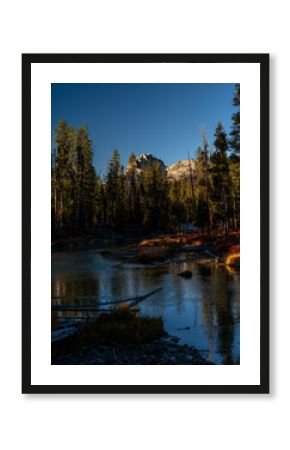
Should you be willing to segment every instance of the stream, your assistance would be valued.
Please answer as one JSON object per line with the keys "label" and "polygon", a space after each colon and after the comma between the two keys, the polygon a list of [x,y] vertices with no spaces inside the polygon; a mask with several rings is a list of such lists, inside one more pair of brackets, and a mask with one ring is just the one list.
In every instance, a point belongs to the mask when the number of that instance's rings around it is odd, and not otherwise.
{"label": "stream", "polygon": [[[141,314],[151,316],[162,317],[165,329],[171,336],[176,336],[180,339],[179,343],[195,346],[206,359],[216,364],[239,364],[240,358],[240,274],[233,269],[229,270],[222,266],[210,265],[203,265],[193,260],[184,262],[185,256],[188,260],[190,255],[179,255],[179,260],[175,260],[166,264],[154,265],[129,264],[106,258],[94,249],[85,251],[52,253],[52,297],[57,297],[60,304],[74,304],[81,296],[83,304],[87,303],[84,297],[90,298],[89,303],[94,297],[96,304],[102,302],[113,301],[145,294],[159,287],[164,288],[140,304]],[[184,279],[176,274],[186,270],[192,271],[192,278]]]}

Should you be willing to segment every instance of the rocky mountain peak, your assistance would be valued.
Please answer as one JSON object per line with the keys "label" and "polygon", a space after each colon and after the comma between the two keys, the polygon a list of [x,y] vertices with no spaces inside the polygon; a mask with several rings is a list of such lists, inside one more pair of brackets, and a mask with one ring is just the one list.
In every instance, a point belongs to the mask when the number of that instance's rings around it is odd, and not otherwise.
{"label": "rocky mountain peak", "polygon": [[[164,163],[161,159],[157,158],[150,153],[146,152],[137,157],[134,164],[137,173],[140,173],[147,168],[154,162],[159,162],[162,170],[166,172],[168,179],[175,179],[179,180],[186,177],[190,176],[190,171],[194,175],[195,167],[195,161],[191,161],[185,160],[179,161],[167,167],[166,167]],[[129,164],[125,172],[129,170],[130,166]]]}
{"label": "rocky mountain peak", "polygon": [[167,167],[167,174],[168,178],[173,179],[181,179],[190,176],[191,171],[193,175],[196,168],[195,163],[195,161],[191,160],[183,160],[175,163]]}
{"label": "rocky mountain peak", "polygon": [[159,162],[161,166],[165,168],[163,161],[155,157],[150,153],[143,153],[138,157],[136,159],[136,167],[139,169],[145,169],[151,164],[155,162]]}

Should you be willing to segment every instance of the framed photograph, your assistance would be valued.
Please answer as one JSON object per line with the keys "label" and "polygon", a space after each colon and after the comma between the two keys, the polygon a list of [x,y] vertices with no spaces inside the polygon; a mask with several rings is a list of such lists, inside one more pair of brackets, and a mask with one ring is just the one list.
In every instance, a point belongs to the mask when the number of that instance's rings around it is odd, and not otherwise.
{"label": "framed photograph", "polygon": [[22,392],[30,393],[269,393],[269,54],[22,54],[23,231],[22,370]]}

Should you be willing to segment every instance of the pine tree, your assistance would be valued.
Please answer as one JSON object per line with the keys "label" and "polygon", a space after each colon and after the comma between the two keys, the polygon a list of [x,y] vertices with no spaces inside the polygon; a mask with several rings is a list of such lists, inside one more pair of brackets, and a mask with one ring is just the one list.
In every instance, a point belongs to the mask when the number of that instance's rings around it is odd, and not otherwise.
{"label": "pine tree", "polygon": [[56,192],[57,188],[56,179],[56,150],[54,149],[51,155],[51,227],[52,235],[55,235],[56,231],[57,223],[56,224],[57,210],[57,196]]}
{"label": "pine tree", "polygon": [[185,209],[182,201],[181,180],[174,179],[168,183],[168,199],[169,205],[170,221],[170,225],[178,226],[178,230],[180,233],[180,225],[184,216]]}
{"label": "pine tree", "polygon": [[104,224],[104,215],[103,206],[104,200],[103,198],[104,192],[102,188],[102,181],[100,176],[96,174],[95,185],[95,192],[93,205],[94,207],[94,224],[97,229],[100,230],[103,228]]}
{"label": "pine tree", "polygon": [[195,188],[197,200],[196,217],[196,224],[203,232],[206,227],[209,233],[210,226],[209,201],[208,195],[207,170],[206,164],[207,157],[204,151],[198,146],[197,152],[196,163],[196,169]]}
{"label": "pine tree", "polygon": [[73,171],[74,171],[72,155],[74,148],[74,137],[75,137],[73,128],[66,123],[64,119],[61,119],[57,126],[55,136],[56,147],[55,168],[55,190],[56,228],[61,229],[70,228],[73,212],[74,205],[73,186]]}
{"label": "pine tree", "polygon": [[139,197],[137,176],[136,169],[136,155],[132,152],[131,152],[126,173],[125,182],[125,200],[126,220],[129,225],[136,225],[140,222],[139,205]]}
{"label": "pine tree", "polygon": [[233,114],[232,117],[232,129],[230,133],[231,139],[230,137],[229,143],[232,150],[232,158],[238,160],[240,155],[240,84],[236,84],[235,86],[235,90],[233,100],[233,105],[238,108],[238,111]]}
{"label": "pine tree", "polygon": [[194,223],[196,219],[196,195],[193,180],[191,182],[190,177],[185,177],[180,180],[180,195],[182,207],[182,216],[180,219],[180,223]]}
{"label": "pine tree", "polygon": [[168,224],[168,184],[166,175],[159,161],[154,161],[144,171],[142,179],[142,187],[141,204],[144,227],[148,230],[157,229],[165,229]]}
{"label": "pine tree", "polygon": [[196,223],[199,228],[200,227],[203,233],[204,228],[206,228],[209,235],[210,234],[211,224],[211,184],[210,165],[208,151],[208,144],[206,136],[205,131],[203,131],[203,148],[198,147],[197,151],[196,164],[196,175],[195,184],[197,199]]}
{"label": "pine tree", "polygon": [[76,228],[81,231],[88,231],[92,228],[94,221],[94,206],[96,182],[96,176],[93,164],[93,154],[91,142],[89,138],[88,129],[85,125],[77,130],[76,143],[76,178],[75,201]]}
{"label": "pine tree", "polygon": [[230,174],[232,182],[232,209],[233,223],[235,229],[239,227],[240,219],[240,86],[238,83],[235,87],[235,90],[233,100],[233,105],[239,109],[232,116],[232,125],[230,145],[232,150],[230,157]]}
{"label": "pine tree", "polygon": [[236,159],[236,157],[232,158],[232,154],[229,159],[229,171],[231,182],[231,215],[233,223],[233,228],[238,229],[240,225],[240,161]]}
{"label": "pine tree", "polygon": [[215,150],[211,158],[211,173],[213,190],[212,191],[212,197],[214,213],[214,221],[216,226],[222,226],[226,235],[229,231],[229,212],[230,210],[229,205],[230,183],[229,170],[229,166],[227,154],[228,148],[228,141],[226,133],[220,121],[218,123],[215,132],[215,140],[214,142]]}
{"label": "pine tree", "polygon": [[107,201],[107,217],[108,223],[112,229],[117,230],[123,227],[124,219],[124,208],[125,186],[124,171],[121,165],[119,152],[116,148],[113,152],[112,158],[109,164],[108,170],[106,178],[106,182],[105,193]]}

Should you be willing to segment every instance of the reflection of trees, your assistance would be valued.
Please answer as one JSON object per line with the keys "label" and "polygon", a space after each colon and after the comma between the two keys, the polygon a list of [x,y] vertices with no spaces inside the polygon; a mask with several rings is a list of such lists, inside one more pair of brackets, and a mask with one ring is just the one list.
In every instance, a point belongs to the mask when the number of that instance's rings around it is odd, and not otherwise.
{"label": "reflection of trees", "polygon": [[202,314],[205,325],[206,331],[207,329],[209,354],[208,359],[213,362],[215,361],[216,347],[216,340],[217,340],[215,323],[216,321],[216,306],[212,300],[212,294],[209,287],[204,284],[201,292],[202,306]]}
{"label": "reflection of trees", "polygon": [[[156,316],[161,315],[175,330],[178,326],[191,325],[193,333],[197,332],[201,334],[193,337],[193,344],[195,339],[206,346],[208,341],[209,360],[225,364],[234,364],[235,348],[238,343],[238,328],[235,323],[239,323],[239,274],[229,274],[217,266],[200,265],[195,262],[181,262],[177,264],[151,267],[124,266],[120,264],[103,259],[98,255],[92,254],[92,256],[77,255],[71,260],[64,255],[53,268],[52,275],[52,297],[59,297],[53,302],[64,303],[97,303],[101,301],[108,301],[143,294],[157,287],[163,286],[163,290],[139,306],[145,314]],[[192,270],[193,276],[189,281],[175,275],[183,270]],[[75,313],[69,312],[57,312],[58,317],[71,317]],[[180,317],[184,323],[179,324]]]}
{"label": "reflection of trees", "polygon": [[[186,289],[189,289],[189,283],[190,285],[192,280],[186,280],[189,281],[185,284],[183,279],[177,276],[173,276],[170,285],[171,294],[170,292],[170,298],[174,300],[174,304],[176,313],[181,314],[181,313],[184,308],[184,298],[186,294]],[[179,271],[186,270],[191,270],[187,268]]]}
{"label": "reflection of trees", "polygon": [[215,292],[217,307],[217,318],[218,332],[217,343],[219,352],[223,358],[223,364],[233,364],[233,353],[234,331],[234,321],[232,309],[232,303],[233,297],[232,292],[229,285],[229,280],[228,276],[224,272],[218,277],[214,277],[213,279],[215,286]]}
{"label": "reflection of trees", "polygon": [[127,296],[128,290],[128,278],[124,272],[124,274],[123,278],[120,274],[120,270],[118,268],[112,270],[108,272],[109,276],[109,284],[110,285],[106,286],[106,290],[110,289],[111,290],[111,294],[112,300],[116,300],[125,298]]}
{"label": "reflection of trees", "polygon": [[[195,287],[196,280],[196,276],[197,272],[196,263],[191,261],[187,261],[185,262],[176,262],[172,271],[173,277],[170,278],[170,285],[165,287],[171,291],[166,293],[167,297],[174,299],[175,311],[180,315],[184,311],[185,307],[185,299],[194,297],[196,290],[196,285]],[[179,273],[185,271],[190,271],[193,277],[188,280],[184,280],[183,278],[176,276]],[[193,300],[193,308],[196,306]]]}
{"label": "reflection of trees", "polygon": [[[76,276],[76,272],[72,272],[64,274],[58,274],[54,272],[51,281],[51,293],[54,303],[63,304],[87,304],[89,300],[90,304],[99,302],[99,283],[98,279],[92,276],[82,275]],[[67,311],[63,312],[59,311],[53,315],[54,327],[56,324],[56,319],[73,318],[84,314],[82,313],[76,313],[72,311]]]}
{"label": "reflection of trees", "polygon": [[92,276],[84,276],[80,277],[77,277],[74,281],[75,293],[75,297],[79,298],[79,302],[82,304],[86,304],[87,301],[85,297],[95,298],[96,299],[98,298],[99,290],[99,284],[98,279]]}
{"label": "reflection of trees", "polygon": [[208,358],[210,361],[215,362],[216,358],[217,334],[216,325],[216,303],[212,300],[214,299],[212,286],[210,282],[211,278],[211,267],[206,265],[197,264],[198,276],[202,279],[202,283],[200,284],[201,292],[201,300],[202,316],[205,327],[207,333],[209,353]]}
{"label": "reflection of trees", "polygon": [[223,357],[223,364],[233,364],[233,353],[232,355],[233,349],[234,333],[233,318],[231,312],[231,302],[228,296],[224,298],[225,304],[225,308],[218,308],[218,320],[219,324],[218,341],[219,350]]}
{"label": "reflection of trees", "polygon": [[234,364],[233,358],[234,334],[235,330],[234,323],[234,314],[233,310],[234,294],[231,288],[231,278],[225,273],[218,268],[212,267],[210,275],[203,270],[199,273],[203,278],[201,294],[202,300],[202,313],[208,336],[209,350],[210,353],[209,358],[217,351],[222,357],[222,364]]}

